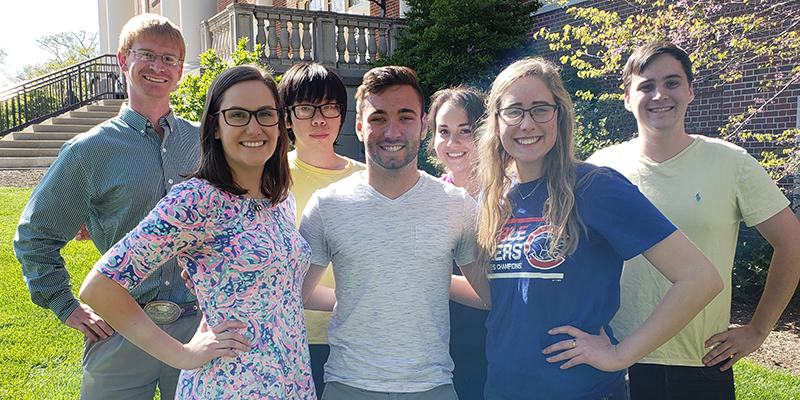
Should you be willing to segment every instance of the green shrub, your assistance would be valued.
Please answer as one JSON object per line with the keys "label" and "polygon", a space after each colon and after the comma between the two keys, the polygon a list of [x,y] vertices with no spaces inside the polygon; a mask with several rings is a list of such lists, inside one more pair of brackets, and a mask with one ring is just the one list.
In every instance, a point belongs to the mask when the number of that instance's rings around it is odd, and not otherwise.
{"label": "green shrub", "polygon": [[213,49],[208,50],[200,56],[201,71],[200,75],[186,75],[177,88],[170,96],[170,101],[176,115],[192,121],[201,121],[207,93],[212,82],[220,73],[232,66],[250,64],[256,64],[267,69],[265,64],[259,60],[262,53],[262,45],[257,45],[255,52],[247,51],[248,38],[242,38],[238,43],[235,51],[232,55],[232,64],[228,63],[214,53]]}
{"label": "green shrub", "polygon": [[732,298],[737,301],[750,304],[756,304],[759,300],[765,285],[770,263],[774,250],[767,240],[762,237],[754,227],[747,227],[742,224],[737,245],[733,269],[732,286]]}

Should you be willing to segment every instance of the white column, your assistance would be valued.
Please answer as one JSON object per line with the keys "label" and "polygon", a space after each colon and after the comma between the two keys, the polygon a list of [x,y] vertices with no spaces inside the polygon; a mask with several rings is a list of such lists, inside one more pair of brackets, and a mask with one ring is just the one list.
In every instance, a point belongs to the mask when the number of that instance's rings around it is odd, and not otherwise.
{"label": "white column", "polygon": [[108,22],[106,4],[106,0],[97,0],[98,8],[98,23],[99,31],[98,35],[100,47],[100,53],[103,54],[116,53],[116,49],[112,52],[109,47]]}
{"label": "white column", "polygon": [[180,0],[180,26],[186,43],[185,70],[187,72],[199,67],[199,54],[204,51],[201,48],[201,40],[200,23],[205,20],[209,19],[218,13],[218,5],[216,0]]}
{"label": "white column", "polygon": [[129,19],[135,16],[136,5],[134,0],[106,0],[107,29],[108,47],[110,53],[116,53],[119,46],[119,36],[122,29]]}
{"label": "white column", "polygon": [[177,25],[182,28],[181,24],[180,5],[180,0],[161,0],[161,16],[165,17]]}

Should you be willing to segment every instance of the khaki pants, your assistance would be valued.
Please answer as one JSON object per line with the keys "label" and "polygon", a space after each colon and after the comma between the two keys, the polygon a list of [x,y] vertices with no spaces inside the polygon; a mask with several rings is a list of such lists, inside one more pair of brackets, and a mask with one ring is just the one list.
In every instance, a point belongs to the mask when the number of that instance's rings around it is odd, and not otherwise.
{"label": "khaki pants", "polygon": [[[157,360],[122,337],[118,332],[107,339],[94,342],[84,337],[83,352],[83,369],[80,400],[102,400],[110,399],[153,400],[157,385],[160,389],[162,400],[174,399],[180,371]],[[171,324],[159,325],[164,331],[183,343],[188,343],[196,332],[201,318],[198,314],[181,318]]]}

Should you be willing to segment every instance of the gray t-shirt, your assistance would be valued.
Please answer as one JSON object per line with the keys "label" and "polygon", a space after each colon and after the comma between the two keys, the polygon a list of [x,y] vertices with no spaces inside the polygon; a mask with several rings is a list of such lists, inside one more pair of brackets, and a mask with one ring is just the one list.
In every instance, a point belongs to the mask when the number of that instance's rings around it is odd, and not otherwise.
{"label": "gray t-shirt", "polygon": [[419,180],[410,190],[394,200],[385,197],[369,186],[360,174],[355,174],[316,192],[306,206],[299,231],[312,247],[312,263],[323,266],[332,263],[336,284],[337,303],[328,327],[328,342],[331,348],[324,376],[326,382],[336,381],[365,390],[388,392],[422,392],[452,381],[453,363],[449,355],[449,315],[448,300],[453,259],[460,265],[472,263],[475,244],[475,221],[477,205],[467,192],[421,172]]}

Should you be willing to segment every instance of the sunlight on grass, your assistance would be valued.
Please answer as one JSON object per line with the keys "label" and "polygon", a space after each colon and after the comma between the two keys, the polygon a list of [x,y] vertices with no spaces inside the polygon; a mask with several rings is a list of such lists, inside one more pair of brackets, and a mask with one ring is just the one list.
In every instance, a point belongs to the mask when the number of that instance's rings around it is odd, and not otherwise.
{"label": "sunlight on grass", "polygon": [[[11,398],[25,400],[77,399],[80,391],[80,372],[82,337],[80,333],[63,325],[51,311],[40,308],[32,303],[23,279],[19,264],[13,254],[12,241],[20,214],[33,189],[16,189],[0,188],[0,293],[4,293],[0,301],[0,378],[0,398]],[[800,377],[778,369],[766,367],[743,359],[735,365],[736,395],[738,400],[792,400],[800,398]],[[68,244],[62,252],[73,280],[73,291],[77,292],[81,282],[99,256],[91,242],[73,242]]]}
{"label": "sunlight on grass", "polygon": [[800,398],[800,377],[779,369],[769,368],[757,363],[744,359],[737,362],[734,372],[735,372],[736,392],[737,399],[782,400],[795,400]]}
{"label": "sunlight on grass", "polygon": [[[82,334],[63,325],[52,312],[41,308],[32,303],[23,279],[19,264],[13,254],[12,242],[19,216],[33,189],[5,189],[0,189],[0,291],[3,295],[0,304],[0,377],[0,398],[31,399],[75,399],[79,396]],[[67,261],[68,269],[73,278],[74,291],[78,291],[78,285],[100,255],[90,242],[71,242],[62,253]]]}

